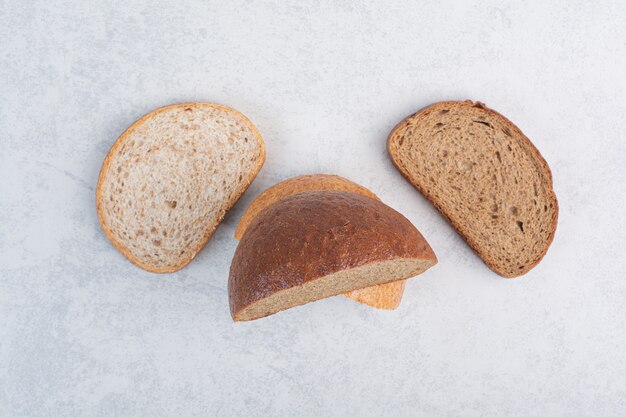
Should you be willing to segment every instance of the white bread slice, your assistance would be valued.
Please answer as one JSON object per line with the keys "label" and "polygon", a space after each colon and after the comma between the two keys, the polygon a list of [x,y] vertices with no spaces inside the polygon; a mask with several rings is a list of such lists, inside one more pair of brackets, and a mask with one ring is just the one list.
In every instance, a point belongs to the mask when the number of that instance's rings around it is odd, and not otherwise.
{"label": "white bread slice", "polygon": [[393,162],[400,171],[451,223],[460,234],[491,269],[504,277],[515,277],[526,273],[542,259],[553,239],[557,225],[558,203],[553,189],[551,172],[544,158],[517,126],[498,113],[477,102],[438,102],[405,119],[388,136],[388,150]]}
{"label": "white bread slice", "polygon": [[[253,219],[265,208],[291,195],[307,191],[336,190],[348,191],[367,196],[380,201],[378,197],[368,189],[337,175],[319,174],[297,176],[283,181],[269,188],[259,195],[255,199],[247,208],[240,220],[235,233],[235,239],[240,240]],[[405,281],[401,280],[353,290],[343,295],[358,302],[379,309],[393,310],[399,307],[404,292]]]}
{"label": "white bread slice", "polygon": [[231,208],[257,175],[265,160],[265,147],[259,132],[245,116],[233,109],[222,105],[206,103],[186,103],[163,107],[145,115],[131,126],[117,139],[105,159],[99,176],[96,194],[97,213],[104,232],[118,250],[133,263],[148,271],[160,273],[174,272],[186,266],[204,246],[226,213]]}

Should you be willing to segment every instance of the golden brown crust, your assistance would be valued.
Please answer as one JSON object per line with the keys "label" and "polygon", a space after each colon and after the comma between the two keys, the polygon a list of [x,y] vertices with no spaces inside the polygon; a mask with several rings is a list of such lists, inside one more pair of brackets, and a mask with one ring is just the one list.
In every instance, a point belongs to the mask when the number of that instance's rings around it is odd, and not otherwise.
{"label": "golden brown crust", "polygon": [[[112,243],[130,262],[147,271],[158,273],[167,273],[176,272],[190,263],[206,244],[223,218],[245,191],[257,175],[265,160],[265,149],[263,140],[257,128],[240,112],[227,106],[213,103],[206,103],[197,102],[168,105],[154,110],[144,115],[124,131],[112,146],[105,158],[99,174],[96,190],[96,208],[100,224],[105,234]],[[228,209],[223,212],[212,227],[208,228],[199,245],[177,264],[170,267],[157,268],[142,262],[131,254],[129,250],[116,240],[107,223],[103,212],[102,195],[102,187],[105,174],[109,166],[111,159],[128,136],[138,127],[154,116],[177,107],[181,108],[196,107],[209,107],[223,110],[238,117],[248,125],[260,145],[261,153],[254,171],[248,183],[239,193],[234,195],[228,205]]]}
{"label": "golden brown crust", "polygon": [[[368,189],[337,175],[319,174],[312,174],[295,177],[281,182],[269,188],[259,195],[248,207],[241,218],[234,235],[235,239],[240,240],[252,220],[266,207],[288,196],[302,192],[320,190],[340,190],[353,192],[373,198],[380,201],[378,197]],[[343,295],[356,301],[376,308],[392,310],[398,307],[402,299],[405,285],[404,281],[396,281],[390,283],[382,284],[352,291]]]}
{"label": "golden brown crust", "polygon": [[286,197],[263,210],[252,221],[237,248],[231,264],[229,279],[229,302],[233,318],[240,311],[253,303],[283,290],[304,284],[330,274],[378,262],[399,259],[418,259],[436,263],[436,257],[429,245],[416,228],[402,215],[379,201],[356,193],[344,191],[308,191]]}
{"label": "golden brown crust", "polygon": [[401,303],[404,292],[406,280],[400,280],[368,287],[351,291],[342,295],[358,302],[378,309],[391,310],[397,309]]}
{"label": "golden brown crust", "polygon": [[[432,104],[407,117],[395,126],[389,135],[387,141],[387,149],[393,163],[403,176],[430,201],[483,261],[486,265],[501,276],[509,278],[517,277],[526,273],[540,262],[545,255],[554,238],[558,220],[558,203],[553,188],[552,173],[546,161],[534,145],[515,124],[496,111],[487,107],[483,103],[467,100],[462,102],[454,101],[445,101]],[[549,181],[549,191],[554,203],[554,216],[552,220],[549,238],[540,256],[517,274],[510,274],[498,267],[494,260],[488,258],[485,253],[481,251],[479,245],[469,239],[462,224],[456,222],[447,215],[444,209],[437,204],[428,189],[421,186],[412,180],[407,169],[402,164],[396,154],[393,144],[397,132],[403,129],[417,119],[423,117],[429,113],[443,107],[450,107],[453,106],[465,106],[476,107],[484,110],[494,117],[500,120],[521,137],[527,147],[535,156],[547,173]]]}

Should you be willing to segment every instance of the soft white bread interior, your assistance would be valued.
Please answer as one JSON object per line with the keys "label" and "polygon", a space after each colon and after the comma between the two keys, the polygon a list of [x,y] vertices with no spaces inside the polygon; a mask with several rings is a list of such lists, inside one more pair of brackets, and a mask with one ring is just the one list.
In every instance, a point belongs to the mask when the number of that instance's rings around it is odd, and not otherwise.
{"label": "soft white bread interior", "polygon": [[148,271],[163,273],[176,271],[187,265],[204,246],[226,213],[231,208],[257,175],[265,159],[264,143],[258,131],[246,117],[232,108],[211,103],[187,103],[164,107],[147,114],[126,130],[114,144],[103,163],[98,182],[96,200],[97,212],[103,229],[118,250],[133,263]]}

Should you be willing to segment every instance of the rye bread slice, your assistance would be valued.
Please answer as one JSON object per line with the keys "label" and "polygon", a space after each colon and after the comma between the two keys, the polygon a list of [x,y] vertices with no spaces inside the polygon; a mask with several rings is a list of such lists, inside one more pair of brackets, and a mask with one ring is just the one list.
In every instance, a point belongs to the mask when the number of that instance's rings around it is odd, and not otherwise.
{"label": "rye bread slice", "polygon": [[[325,190],[340,190],[358,193],[380,201],[378,197],[366,188],[337,175],[318,174],[304,175],[288,179],[274,185],[257,196],[247,208],[240,220],[235,233],[235,239],[240,240],[252,220],[266,207],[288,196],[306,191]],[[356,301],[376,308],[392,310],[399,306],[404,292],[405,281],[396,281],[351,291],[343,295]]]}
{"label": "rye bread slice", "polygon": [[379,201],[356,193],[344,191],[309,191],[289,196],[265,208],[251,222],[238,245],[231,264],[228,288],[231,313],[235,321],[252,320],[316,300],[371,286],[405,279],[420,274],[436,263],[435,254],[417,229],[402,215]]}
{"label": "rye bread slice", "polygon": [[117,139],[105,159],[99,176],[96,194],[97,213],[104,232],[118,250],[133,263],[148,271],[162,273],[174,272],[186,266],[204,246],[226,213],[235,203],[258,173],[265,159],[264,143],[258,131],[245,116],[233,109],[222,105],[206,103],[188,103],[163,107],[145,115],[131,126]]}
{"label": "rye bread slice", "polygon": [[410,116],[394,128],[388,139],[388,151],[395,166],[446,218],[491,269],[504,277],[515,277],[525,274],[542,259],[554,237],[558,215],[558,203],[553,189],[551,172],[545,160],[522,131],[505,117],[477,102],[465,101],[436,103]]}

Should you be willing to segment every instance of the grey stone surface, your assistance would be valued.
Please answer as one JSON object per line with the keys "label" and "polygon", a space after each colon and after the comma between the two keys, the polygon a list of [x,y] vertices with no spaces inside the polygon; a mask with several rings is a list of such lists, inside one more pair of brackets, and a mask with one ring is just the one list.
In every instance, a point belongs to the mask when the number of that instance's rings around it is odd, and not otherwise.
{"label": "grey stone surface", "polygon": [[[0,416],[368,415],[419,416],[615,416],[626,414],[626,255],[626,179],[624,125],[626,110],[626,5],[622,2],[561,1],[504,3],[499,1],[345,2],[254,1],[98,2],[0,0]],[[365,185],[416,224],[431,243],[441,261],[434,269],[408,283],[404,300],[397,312],[376,311],[338,296],[251,323],[234,324],[229,317],[226,289],[228,270],[235,245],[232,234],[244,207],[264,188],[296,174],[333,172]],[[99,229],[94,206],[94,189],[102,159],[119,134],[139,116],[163,104],[198,100],[228,104],[248,115],[265,137],[268,159],[260,175],[195,261],[178,273],[160,277],[135,268],[115,250]],[[387,132],[405,116],[436,100],[479,99],[511,118],[535,143],[552,167],[561,210],[556,239],[544,261],[524,278],[506,280],[488,270],[436,211],[393,168],[384,149]]]}

